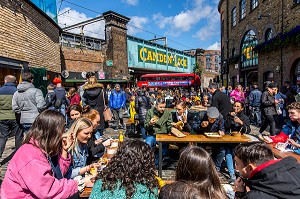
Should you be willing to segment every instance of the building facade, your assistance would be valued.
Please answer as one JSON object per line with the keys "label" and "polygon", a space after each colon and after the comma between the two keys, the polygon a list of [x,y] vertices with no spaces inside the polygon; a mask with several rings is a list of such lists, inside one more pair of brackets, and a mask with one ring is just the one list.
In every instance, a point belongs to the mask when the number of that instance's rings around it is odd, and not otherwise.
{"label": "building facade", "polygon": [[[19,78],[22,69],[27,70],[30,68],[43,68],[43,70],[52,72],[53,73],[60,73],[61,67],[59,37],[61,30],[59,26],[47,15],[29,0],[1,0],[0,3],[0,78],[0,84],[3,84],[3,80],[4,76],[9,74],[14,75]],[[47,74],[45,73],[41,79],[47,79]]]}
{"label": "building facade", "polygon": [[207,88],[209,85],[209,83],[215,81],[215,82],[219,82],[220,71],[221,67],[220,62],[221,64],[221,51],[219,50],[205,50],[203,55],[197,57],[197,61],[200,65],[200,67],[203,67],[203,71],[201,79],[202,86],[203,88]]}
{"label": "building facade", "polygon": [[221,15],[221,69],[223,85],[229,86],[235,86],[240,83],[244,86],[248,86],[255,82],[262,88],[265,81],[272,81],[277,82],[280,86],[285,80],[289,80],[295,84],[300,80],[300,0],[220,0],[218,8]]}

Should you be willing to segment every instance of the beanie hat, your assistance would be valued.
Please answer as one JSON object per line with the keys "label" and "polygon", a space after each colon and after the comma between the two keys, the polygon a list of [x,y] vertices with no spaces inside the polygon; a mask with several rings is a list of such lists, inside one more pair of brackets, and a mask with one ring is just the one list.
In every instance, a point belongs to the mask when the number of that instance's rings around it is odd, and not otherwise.
{"label": "beanie hat", "polygon": [[56,85],[59,83],[63,82],[62,81],[61,79],[56,77],[56,78],[53,79],[53,84]]}

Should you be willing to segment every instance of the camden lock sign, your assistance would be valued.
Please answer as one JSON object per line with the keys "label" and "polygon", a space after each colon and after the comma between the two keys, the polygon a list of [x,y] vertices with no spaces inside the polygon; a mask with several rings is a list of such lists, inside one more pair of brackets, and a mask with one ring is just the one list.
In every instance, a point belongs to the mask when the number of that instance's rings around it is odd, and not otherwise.
{"label": "camden lock sign", "polygon": [[188,68],[188,60],[186,57],[170,52],[166,53],[165,51],[161,51],[153,48],[146,47],[139,45],[138,46],[138,50],[139,54],[138,59],[139,62],[151,63],[155,64],[156,63],[161,65],[165,65],[182,68]]}

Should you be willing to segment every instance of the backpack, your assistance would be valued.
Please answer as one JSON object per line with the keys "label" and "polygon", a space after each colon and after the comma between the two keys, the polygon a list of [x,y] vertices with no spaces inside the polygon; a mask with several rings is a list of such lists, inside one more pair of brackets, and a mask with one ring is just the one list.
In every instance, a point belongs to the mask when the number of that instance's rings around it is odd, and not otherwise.
{"label": "backpack", "polygon": [[60,98],[56,98],[54,105],[55,108],[58,109],[60,108],[62,104],[62,100]]}

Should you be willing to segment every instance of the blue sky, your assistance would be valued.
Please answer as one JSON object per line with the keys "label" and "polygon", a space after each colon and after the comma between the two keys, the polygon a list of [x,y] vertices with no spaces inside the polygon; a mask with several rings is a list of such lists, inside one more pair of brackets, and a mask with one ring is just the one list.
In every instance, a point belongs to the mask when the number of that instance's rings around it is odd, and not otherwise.
{"label": "blue sky", "polygon": [[[128,34],[137,37],[147,40],[164,36],[168,39],[167,43],[169,47],[181,50],[198,48],[211,49],[220,49],[220,15],[217,9],[219,0],[57,0],[57,7],[59,12],[58,17],[59,26],[64,27],[90,19],[100,15],[104,12],[111,10],[131,18],[128,27]],[[104,21],[85,26],[83,34],[99,38],[104,38]],[[74,29],[72,32],[79,33],[79,29]]]}

